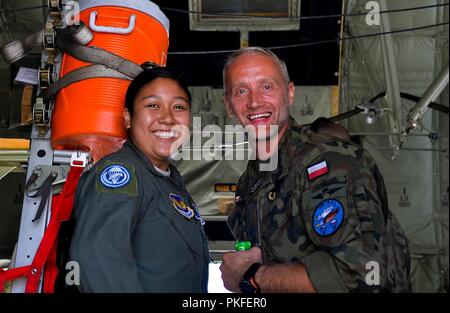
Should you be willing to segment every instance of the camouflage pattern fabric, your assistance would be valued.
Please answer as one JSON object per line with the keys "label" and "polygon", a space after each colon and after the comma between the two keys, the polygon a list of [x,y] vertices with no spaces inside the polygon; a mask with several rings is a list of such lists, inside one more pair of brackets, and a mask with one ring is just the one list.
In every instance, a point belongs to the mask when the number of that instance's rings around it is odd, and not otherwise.
{"label": "camouflage pattern fabric", "polygon": [[[245,172],[239,181],[236,193],[236,206],[228,218],[228,223],[237,240],[248,240],[262,248],[264,264],[299,262],[303,263],[311,281],[318,292],[409,292],[411,288],[409,269],[410,265],[407,240],[399,224],[387,207],[387,197],[382,176],[370,155],[361,147],[349,141],[344,141],[336,137],[314,132],[308,128],[301,127],[291,118],[288,131],[280,143],[278,155],[279,161],[277,169],[270,172],[259,171],[260,161],[250,161]],[[320,233],[318,220],[326,224],[327,220],[316,216],[326,207],[326,203],[331,203],[331,208],[341,205],[341,220],[334,215],[330,220],[340,225],[331,233]],[[308,175],[308,169],[317,164],[326,164],[327,173],[312,180]],[[373,264],[378,265],[379,273],[378,280],[369,279],[373,273]]]}

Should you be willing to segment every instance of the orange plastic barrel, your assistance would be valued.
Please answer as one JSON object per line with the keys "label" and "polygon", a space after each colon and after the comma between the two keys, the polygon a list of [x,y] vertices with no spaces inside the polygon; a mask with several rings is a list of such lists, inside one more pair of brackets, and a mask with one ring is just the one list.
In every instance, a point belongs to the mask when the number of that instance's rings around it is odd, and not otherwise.
{"label": "orange plastic barrel", "polygon": [[[83,150],[90,150],[94,161],[119,149],[126,138],[126,133],[123,120],[123,115],[125,92],[131,81],[114,78],[94,78],[75,83],[61,90],[56,97],[55,106],[52,118],[52,145],[54,149]],[[158,6],[147,0],[138,1],[134,0],[80,0],[80,19],[90,28],[94,35],[93,40],[87,45],[101,48],[139,64],[149,61],[165,66],[169,40],[169,22]],[[60,78],[78,68],[88,65],[64,53],[61,63]]]}

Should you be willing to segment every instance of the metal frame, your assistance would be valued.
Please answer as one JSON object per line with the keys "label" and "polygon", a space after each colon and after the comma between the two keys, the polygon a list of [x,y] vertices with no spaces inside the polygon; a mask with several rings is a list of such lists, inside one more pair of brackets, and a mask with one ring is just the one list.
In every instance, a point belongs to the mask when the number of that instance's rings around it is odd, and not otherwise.
{"label": "metal frame", "polygon": [[[12,261],[14,268],[31,265],[41,242],[50,219],[50,212],[52,197],[49,197],[42,213],[42,217],[34,222],[33,221],[40,204],[42,196],[36,198],[32,198],[25,192],[24,196],[20,226],[19,235],[15,257]],[[51,146],[51,138],[50,121],[51,107],[42,106],[41,111],[36,112],[36,104],[33,113],[33,122],[26,180],[27,182],[35,170],[41,166],[52,166],[54,161],[54,152]],[[63,15],[65,14],[61,0],[52,0],[47,2],[48,6],[46,27],[65,27]],[[56,50],[50,49],[44,45],[43,52],[41,58],[41,68],[51,65],[51,70],[48,74],[53,75],[57,72],[53,65],[58,54]],[[26,282],[26,278],[20,278],[13,281],[11,291],[14,293],[21,293],[25,292]],[[38,88],[40,92],[46,87],[40,84]],[[38,291],[39,293],[42,288],[42,279]],[[62,10],[55,12],[55,6]],[[37,98],[36,101],[42,100],[42,98]],[[52,194],[52,188],[49,193]]]}
{"label": "metal frame", "polygon": [[410,111],[408,115],[408,122],[411,123],[411,126],[415,127],[415,123],[420,120],[429,108],[428,105],[437,98],[448,84],[449,82],[449,63],[447,63],[442,69],[438,75],[435,79],[427,89],[423,95],[417,103]]}
{"label": "metal frame", "polygon": [[[392,34],[387,34],[381,37],[381,42],[383,54],[383,59],[386,82],[386,100],[388,104],[392,103],[394,114],[394,116],[388,115],[391,131],[393,134],[399,134],[402,129],[402,107],[396,62],[394,55],[393,40]],[[391,30],[388,14],[381,14],[381,32],[390,32]],[[380,11],[386,11],[387,9],[386,0],[380,0]]]}
{"label": "metal frame", "polygon": [[[194,31],[239,31],[243,30],[247,31],[269,31],[292,30],[298,30],[300,26],[300,22],[298,18],[300,16],[301,0],[284,0],[289,2],[289,18],[283,18],[272,19],[262,18],[244,18],[218,17],[203,19],[201,14],[194,13],[190,13],[190,29]],[[189,10],[193,12],[202,12],[202,0],[189,0]]]}
{"label": "metal frame", "polygon": [[[43,236],[49,220],[50,216],[51,196],[43,213],[42,218],[33,223],[32,221],[39,206],[41,197],[32,199],[25,193],[23,203],[22,212],[16,258],[14,261],[14,268],[18,267],[30,265],[33,260]],[[36,166],[43,165],[53,165],[53,151],[51,147],[51,135],[49,131],[44,138],[40,136],[39,131],[35,125],[33,125],[31,139],[30,154],[26,179],[28,180],[32,174]],[[26,278],[20,278],[12,282],[12,293],[21,293],[25,292]]]}

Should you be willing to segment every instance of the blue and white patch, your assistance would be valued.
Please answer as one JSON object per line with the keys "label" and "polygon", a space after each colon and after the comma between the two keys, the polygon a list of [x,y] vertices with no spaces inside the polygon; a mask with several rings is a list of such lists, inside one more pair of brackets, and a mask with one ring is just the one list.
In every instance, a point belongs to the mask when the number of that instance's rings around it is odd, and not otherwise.
{"label": "blue and white patch", "polygon": [[122,165],[115,164],[107,167],[103,170],[100,176],[100,181],[102,185],[108,188],[114,188],[114,189],[122,187],[128,184],[130,181],[131,176],[129,171]]}
{"label": "blue and white patch", "polygon": [[333,234],[338,230],[341,225],[343,221],[344,215],[344,210],[342,205],[339,201],[332,199],[323,201],[316,207],[313,218],[313,227],[317,234],[322,237],[329,236]]}
{"label": "blue and white patch", "polygon": [[190,219],[195,215],[194,211],[188,206],[186,204],[181,196],[170,193],[169,197],[172,203],[172,207],[180,214],[184,216],[185,218]]}
{"label": "blue and white patch", "polygon": [[195,218],[201,222],[201,225],[205,225],[205,221],[201,216],[199,211],[195,203],[192,203],[193,211],[194,209],[194,214]]}

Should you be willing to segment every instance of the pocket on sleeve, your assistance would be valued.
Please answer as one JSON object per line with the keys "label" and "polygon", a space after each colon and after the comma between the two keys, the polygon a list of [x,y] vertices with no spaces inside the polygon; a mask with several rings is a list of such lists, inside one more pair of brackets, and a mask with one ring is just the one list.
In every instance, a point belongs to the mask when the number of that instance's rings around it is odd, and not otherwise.
{"label": "pocket on sleeve", "polygon": [[312,181],[305,191],[303,197],[303,203],[302,212],[305,220],[306,228],[312,241],[320,247],[327,247],[331,248],[340,246],[350,238],[359,223],[359,219],[355,209],[355,205],[349,194],[349,190],[351,190],[351,185],[346,176],[329,176]]}

